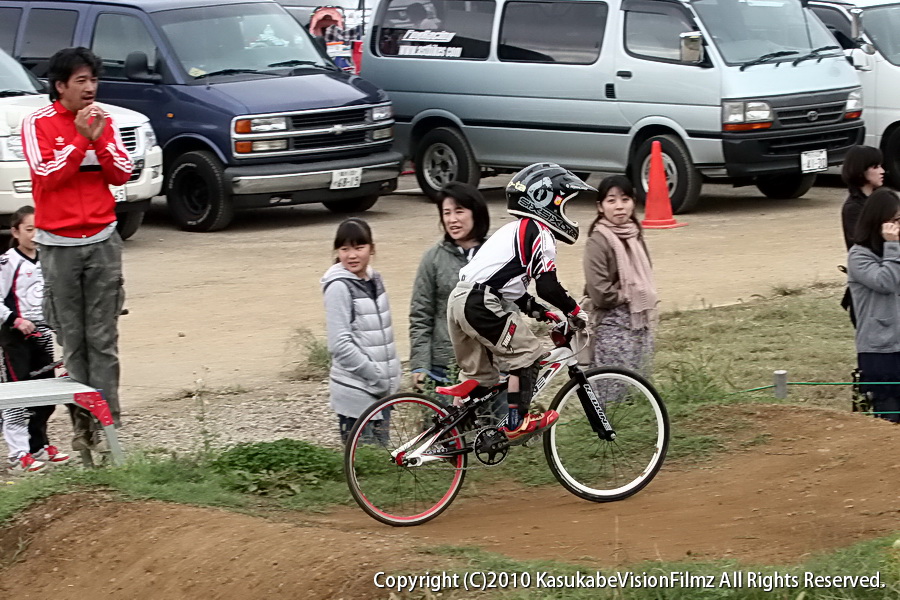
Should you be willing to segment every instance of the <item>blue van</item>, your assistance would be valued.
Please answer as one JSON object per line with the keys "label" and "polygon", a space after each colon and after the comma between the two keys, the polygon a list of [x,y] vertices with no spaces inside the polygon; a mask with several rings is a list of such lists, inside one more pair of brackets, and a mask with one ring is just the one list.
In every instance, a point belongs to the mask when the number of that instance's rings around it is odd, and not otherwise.
{"label": "blue van", "polygon": [[170,212],[180,227],[194,231],[221,230],[233,220],[235,209],[319,202],[334,212],[361,212],[395,189],[403,157],[392,149],[394,119],[387,95],[369,82],[338,70],[305,30],[274,0],[180,0],[38,1],[0,0],[0,46],[39,77],[45,77],[49,57],[61,47],[88,46],[104,60],[98,99],[148,115],[164,152],[165,191]]}

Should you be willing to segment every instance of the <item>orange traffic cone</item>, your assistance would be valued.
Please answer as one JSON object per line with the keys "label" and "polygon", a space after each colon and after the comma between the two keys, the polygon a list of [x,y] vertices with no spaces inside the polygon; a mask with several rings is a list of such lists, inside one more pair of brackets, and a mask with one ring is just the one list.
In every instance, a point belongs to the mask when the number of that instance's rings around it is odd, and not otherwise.
{"label": "orange traffic cone", "polygon": [[645,218],[642,222],[642,227],[650,229],[667,229],[685,226],[688,223],[679,223],[674,219],[662,157],[661,145],[659,141],[653,141],[651,149],[651,157],[648,186],[646,198]]}

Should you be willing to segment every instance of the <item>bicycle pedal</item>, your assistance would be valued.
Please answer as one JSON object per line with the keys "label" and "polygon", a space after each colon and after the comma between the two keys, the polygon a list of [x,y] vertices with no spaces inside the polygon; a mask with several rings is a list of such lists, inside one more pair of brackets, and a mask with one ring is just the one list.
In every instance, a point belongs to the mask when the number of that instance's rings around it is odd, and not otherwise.
{"label": "bicycle pedal", "polygon": [[526,439],[521,445],[524,447],[533,447],[536,443],[540,441],[543,435],[544,431],[545,430],[541,430]]}

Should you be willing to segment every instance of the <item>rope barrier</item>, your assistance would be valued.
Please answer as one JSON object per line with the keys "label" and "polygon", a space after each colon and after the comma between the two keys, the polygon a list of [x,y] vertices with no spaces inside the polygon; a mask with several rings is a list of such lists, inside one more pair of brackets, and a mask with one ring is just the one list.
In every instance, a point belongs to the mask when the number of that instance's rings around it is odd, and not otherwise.
{"label": "rope barrier", "polygon": [[[776,371],[776,384],[757,387],[728,393],[728,396],[777,388],[781,386],[818,386],[863,385],[900,385],[900,382],[866,382],[862,381],[852,382],[800,382],[778,381],[780,375],[783,378],[786,373],[785,371]],[[879,415],[900,414],[900,411],[859,411],[860,414]]]}

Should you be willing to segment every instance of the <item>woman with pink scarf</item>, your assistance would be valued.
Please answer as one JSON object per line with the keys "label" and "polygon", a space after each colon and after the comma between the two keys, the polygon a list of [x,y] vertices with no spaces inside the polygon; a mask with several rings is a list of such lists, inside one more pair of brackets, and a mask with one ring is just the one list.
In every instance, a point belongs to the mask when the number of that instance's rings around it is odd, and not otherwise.
{"label": "woman with pink scarf", "polygon": [[646,376],[650,375],[654,343],[654,334],[658,320],[658,298],[649,255],[635,211],[634,191],[631,183],[625,176],[612,176],[604,179],[599,186],[597,203],[598,215],[591,226],[584,257],[586,292],[592,306],[591,323],[593,346],[592,366],[604,365],[626,367]]}

